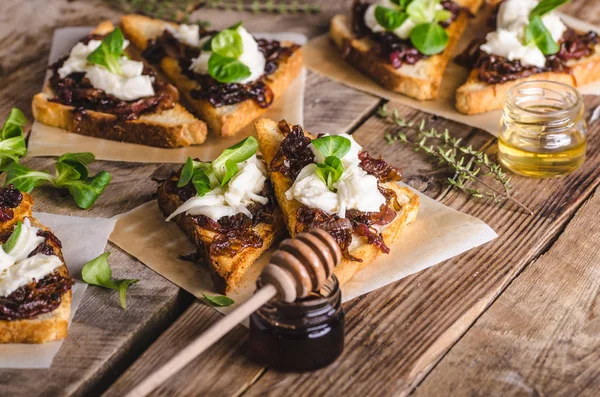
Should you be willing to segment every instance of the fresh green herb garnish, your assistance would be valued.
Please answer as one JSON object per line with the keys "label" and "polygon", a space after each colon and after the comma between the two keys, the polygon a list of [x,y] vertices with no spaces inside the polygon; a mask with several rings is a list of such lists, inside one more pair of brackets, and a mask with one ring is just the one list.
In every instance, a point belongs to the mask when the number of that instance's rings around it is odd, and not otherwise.
{"label": "fresh green herb garnish", "polygon": [[311,142],[316,149],[325,157],[334,156],[340,158],[344,156],[349,152],[351,148],[351,144],[350,140],[341,136],[329,135],[319,138],[315,139]]}
{"label": "fresh green herb garnish", "polygon": [[239,22],[234,25],[221,31],[208,41],[201,49],[205,51],[208,50],[212,51],[208,64],[208,73],[216,80],[223,83],[231,83],[243,80],[250,76],[251,72],[247,65],[241,62],[239,58],[243,53],[243,41],[238,29],[243,23]]}
{"label": "fresh green herb garnish", "polygon": [[27,121],[22,112],[18,108],[13,108],[5,121],[0,134],[0,171],[5,170],[9,164],[18,162],[20,157],[24,156],[27,152],[23,128]]}
{"label": "fresh green herb garnish", "polygon": [[13,184],[18,189],[25,192],[31,192],[35,187],[47,182],[51,183],[54,187],[67,189],[73,197],[78,206],[83,209],[89,209],[95,202],[102,193],[111,180],[111,176],[107,171],[102,171],[90,178],[87,166],[95,160],[94,154],[88,153],[67,153],[58,158],[55,165],[56,171],[54,175],[46,172],[33,170],[18,164],[14,163],[9,166],[5,185]]}
{"label": "fresh green herb garnish", "polygon": [[411,43],[422,53],[426,55],[432,55],[440,53],[446,48],[449,38],[448,34],[444,28],[437,23],[424,23],[415,26],[411,32],[410,37]]}
{"label": "fresh green herb garnish", "polygon": [[326,184],[330,191],[335,191],[334,185],[342,176],[344,169],[341,159],[351,150],[351,141],[345,137],[332,135],[330,136],[325,136],[312,141],[313,146],[325,157],[324,163],[317,163],[317,174]]}
{"label": "fresh green herb garnish", "polygon": [[213,306],[222,307],[226,307],[231,305],[235,303],[232,299],[226,296],[212,296],[204,294],[203,295],[205,301],[206,301]]}
{"label": "fresh green herb garnish", "polygon": [[375,10],[375,17],[378,23],[387,31],[392,31],[396,29],[402,25],[408,18],[408,14],[405,12],[399,10],[395,10],[381,6],[377,6]]}
{"label": "fresh green herb garnish", "polygon": [[425,23],[429,23],[434,21],[436,12],[436,7],[440,2],[440,0],[414,0],[407,5],[406,10],[411,20],[417,24]]}
{"label": "fresh green herb garnish", "polygon": [[560,49],[559,44],[554,41],[551,34],[542,21],[541,17],[536,15],[530,21],[525,31],[525,41],[527,45],[535,42],[536,45],[544,55],[552,55],[557,53]]}
{"label": "fresh green herb garnish", "polygon": [[537,46],[544,55],[552,55],[557,53],[560,49],[560,45],[555,41],[547,27],[544,24],[541,17],[558,7],[567,2],[569,0],[543,0],[529,13],[529,23],[526,28],[525,33],[525,44],[529,45],[533,43]]}
{"label": "fresh green herb garnish", "polygon": [[122,74],[120,59],[123,54],[124,37],[120,29],[117,27],[103,39],[101,45],[87,57],[87,61],[94,64],[106,67],[111,73],[118,74]]}
{"label": "fresh green herb garnish", "polygon": [[405,8],[413,1],[411,0],[391,0],[392,3],[397,5],[400,7]]}
{"label": "fresh green herb garnish", "polygon": [[219,186],[225,186],[239,170],[237,164],[247,160],[255,154],[258,148],[258,143],[254,137],[251,136],[224,150],[219,157],[210,163],[193,161],[195,160],[188,158],[182,169],[178,184],[178,188],[187,185],[191,180],[199,196],[202,196]]}
{"label": "fresh green herb garnish", "polygon": [[326,157],[324,163],[317,163],[317,175],[325,182],[330,191],[335,191],[334,184],[336,182],[340,179],[343,173],[344,169],[340,158],[334,156]]}
{"label": "fresh green herb garnish", "polygon": [[536,16],[542,16],[557,8],[562,5],[569,1],[567,0],[543,0],[538,3],[534,9],[530,12],[529,17],[531,19]]}
{"label": "fresh green herb garnish", "polygon": [[426,55],[434,55],[442,52],[447,46],[449,39],[447,32],[439,23],[449,19],[452,15],[450,11],[436,9],[440,3],[440,0],[415,0],[411,1],[398,1],[399,7],[404,7],[407,15],[416,25],[411,31],[408,38],[418,51]]}
{"label": "fresh green herb garnish", "polygon": [[5,253],[9,254],[10,252],[14,247],[21,233],[22,227],[22,223],[20,220],[16,225],[13,231],[7,240],[2,246],[2,250],[3,249]]}
{"label": "fresh green herb garnish", "polygon": [[223,30],[214,36],[211,41],[211,48],[212,52],[227,58],[237,58],[243,54],[243,44],[241,35],[237,31],[239,25],[232,27]]}
{"label": "fresh green herb garnish", "polygon": [[233,58],[227,58],[215,53],[213,53],[209,59],[208,66],[208,73],[216,80],[223,83],[233,83],[247,78],[251,75],[251,71],[247,66],[237,59]]}
{"label": "fresh green herb garnish", "polygon": [[138,282],[140,280],[134,279],[130,279],[112,280],[112,271],[108,263],[109,252],[105,252],[99,256],[84,265],[82,269],[82,278],[86,283],[118,291],[120,298],[120,304],[123,309],[126,309],[126,296],[127,290],[130,285]]}

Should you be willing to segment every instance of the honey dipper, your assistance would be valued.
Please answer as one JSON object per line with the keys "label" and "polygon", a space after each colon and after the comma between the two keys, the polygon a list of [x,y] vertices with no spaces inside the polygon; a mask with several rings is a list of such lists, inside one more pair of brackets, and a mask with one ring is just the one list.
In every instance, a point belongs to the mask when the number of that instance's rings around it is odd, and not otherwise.
{"label": "honey dipper", "polygon": [[312,292],[318,292],[323,286],[325,282],[333,273],[335,267],[340,263],[342,256],[340,248],[336,242],[328,233],[321,229],[312,229],[308,232],[299,234],[293,238],[284,240],[270,258],[269,264],[265,266],[259,278],[258,283],[259,288],[251,298],[237,307],[234,311],[212,326],[161,367],[152,373],[126,395],[126,397],[141,397],[147,395],[203,352],[251,314],[274,297],[281,299],[287,302],[293,302],[298,298],[305,298]]}

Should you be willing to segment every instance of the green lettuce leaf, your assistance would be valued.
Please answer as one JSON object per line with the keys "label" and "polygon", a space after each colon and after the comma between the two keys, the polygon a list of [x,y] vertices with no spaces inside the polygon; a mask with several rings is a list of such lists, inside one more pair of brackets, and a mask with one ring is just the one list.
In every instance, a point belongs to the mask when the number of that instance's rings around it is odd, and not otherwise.
{"label": "green lettuce leaf", "polygon": [[130,279],[112,280],[112,271],[108,262],[109,252],[106,252],[86,263],[82,269],[82,278],[86,283],[118,291],[120,298],[120,304],[123,309],[126,309],[126,293],[129,286],[140,281],[136,279]]}

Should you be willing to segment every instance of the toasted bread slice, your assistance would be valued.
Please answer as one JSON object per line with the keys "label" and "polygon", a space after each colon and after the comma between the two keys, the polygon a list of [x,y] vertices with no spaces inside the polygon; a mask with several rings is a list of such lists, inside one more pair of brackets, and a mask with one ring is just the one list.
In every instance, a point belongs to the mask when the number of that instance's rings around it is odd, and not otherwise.
{"label": "toasted bread slice", "polygon": [[589,83],[600,80],[600,44],[597,44],[593,56],[570,61],[567,64],[571,71],[562,73],[556,72],[542,72],[528,77],[499,84],[488,84],[479,80],[477,70],[472,70],[466,83],[458,88],[456,92],[456,109],[460,112],[466,114],[476,114],[503,108],[504,100],[509,89],[522,82],[537,80],[545,80],[559,82],[570,85],[574,87],[580,87]]}
{"label": "toasted bread slice", "polygon": [[[396,70],[387,60],[380,57],[372,51],[374,41],[367,37],[359,39],[354,36],[351,19],[344,15],[337,15],[332,18],[330,25],[330,37],[349,63],[363,72],[386,89],[406,95],[419,100],[432,100],[437,98],[439,89],[445,70],[459,40],[468,23],[468,13],[462,12],[447,29],[449,40],[447,46],[442,53],[421,60],[412,65],[405,64]],[[475,13],[481,4],[482,0],[457,0],[455,2]]]}
{"label": "toasted bread slice", "polygon": [[[192,217],[182,213],[173,218],[176,223],[197,248],[199,253],[208,265],[216,289],[219,293],[226,294],[230,293],[238,286],[241,279],[251,265],[275,242],[280,238],[284,229],[282,213],[279,209],[275,207],[273,224],[260,223],[253,228],[263,240],[263,244],[261,248],[246,247],[232,257],[224,255],[220,256],[211,256],[209,250],[216,233],[202,228],[197,225]],[[168,216],[184,203],[178,195],[167,192],[166,182],[158,186],[158,205],[164,215]]]}
{"label": "toasted bread slice", "polygon": [[[259,106],[254,100],[250,99],[237,104],[214,107],[206,100],[193,99],[189,93],[193,90],[201,88],[199,84],[182,74],[178,61],[170,57],[164,57],[160,65],[163,71],[177,87],[192,107],[196,114],[206,121],[211,130],[222,136],[232,136],[261,115],[266,109]],[[121,18],[121,27],[126,37],[137,47],[143,50],[147,47],[148,41],[161,35],[168,22],[139,15],[126,15]],[[302,66],[302,49],[298,48],[289,58],[280,63],[276,71],[267,77],[265,83],[273,92],[275,101],[282,95],[291,83],[300,73]],[[291,46],[292,42],[281,42],[285,46]]]}
{"label": "toasted bread slice", "polygon": [[[419,204],[419,197],[408,188],[403,188],[394,182],[384,184],[385,188],[393,190],[396,194],[401,208],[393,222],[389,224],[383,229],[382,234],[385,244],[389,247],[399,238],[405,226],[416,218]],[[362,260],[362,262],[345,259],[335,268],[335,273],[341,284],[346,282],[375,259],[381,252],[378,247],[361,239],[360,243],[350,249],[351,255]],[[285,192],[291,188],[293,181],[278,172],[271,172],[270,177],[278,203],[282,211],[289,233],[294,237],[296,226],[296,213],[303,204],[295,200],[290,201],[286,199]],[[278,125],[275,121],[267,119],[259,119],[254,126],[260,149],[268,166],[279,150],[280,144],[284,137],[279,130]],[[312,135],[306,134],[312,139]]]}
{"label": "toasted bread slice", "polygon": [[[45,313],[30,319],[13,320],[9,321],[5,320],[0,320],[0,343],[43,343],[51,341],[63,339],[67,336],[68,326],[71,310],[71,304],[72,296],[71,289],[62,295],[60,305],[51,312]],[[0,224],[0,233],[5,234],[11,232],[18,221],[22,221],[25,217],[29,218],[32,225],[46,231],[50,230],[39,223],[36,219],[31,216],[31,209],[33,201],[30,195],[22,193],[23,197],[22,201],[18,207],[14,209],[14,217],[9,221]],[[54,254],[58,256],[64,264],[56,270],[62,275],[68,277],[69,273],[64,261],[60,247],[51,240],[47,240],[54,250]]]}
{"label": "toasted bread slice", "polygon": [[[142,114],[137,120],[118,120],[116,115],[94,111],[86,111],[85,115],[77,119],[74,112],[75,107],[49,101],[55,95],[48,83],[42,92],[34,96],[32,107],[34,118],[44,124],[65,129],[70,132],[100,138],[166,148],[187,146],[204,143],[207,133],[207,125],[202,121],[197,119],[183,107],[177,103],[173,108],[153,113]],[[92,33],[107,34],[115,28],[111,22],[107,21],[100,24]]]}

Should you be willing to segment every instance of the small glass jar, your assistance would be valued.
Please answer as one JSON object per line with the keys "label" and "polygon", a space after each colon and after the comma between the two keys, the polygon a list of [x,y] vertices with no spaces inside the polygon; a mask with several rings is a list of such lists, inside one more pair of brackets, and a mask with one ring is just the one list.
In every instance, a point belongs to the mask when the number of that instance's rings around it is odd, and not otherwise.
{"label": "small glass jar", "polygon": [[290,303],[275,299],[264,305],[250,316],[250,339],[249,343],[250,357],[256,362],[285,370],[300,371],[309,371],[324,367],[339,357],[343,351],[344,345],[344,314],[341,303],[341,292],[337,278],[333,275],[326,282],[319,294],[314,294],[306,298]]}
{"label": "small glass jar", "polygon": [[584,118],[584,107],[581,95],[575,88],[562,83],[547,81],[531,81],[518,84],[509,90],[506,96],[498,142],[498,157],[501,164],[513,172],[525,176],[542,178],[566,175],[574,171],[582,165],[585,159],[587,127]]}

